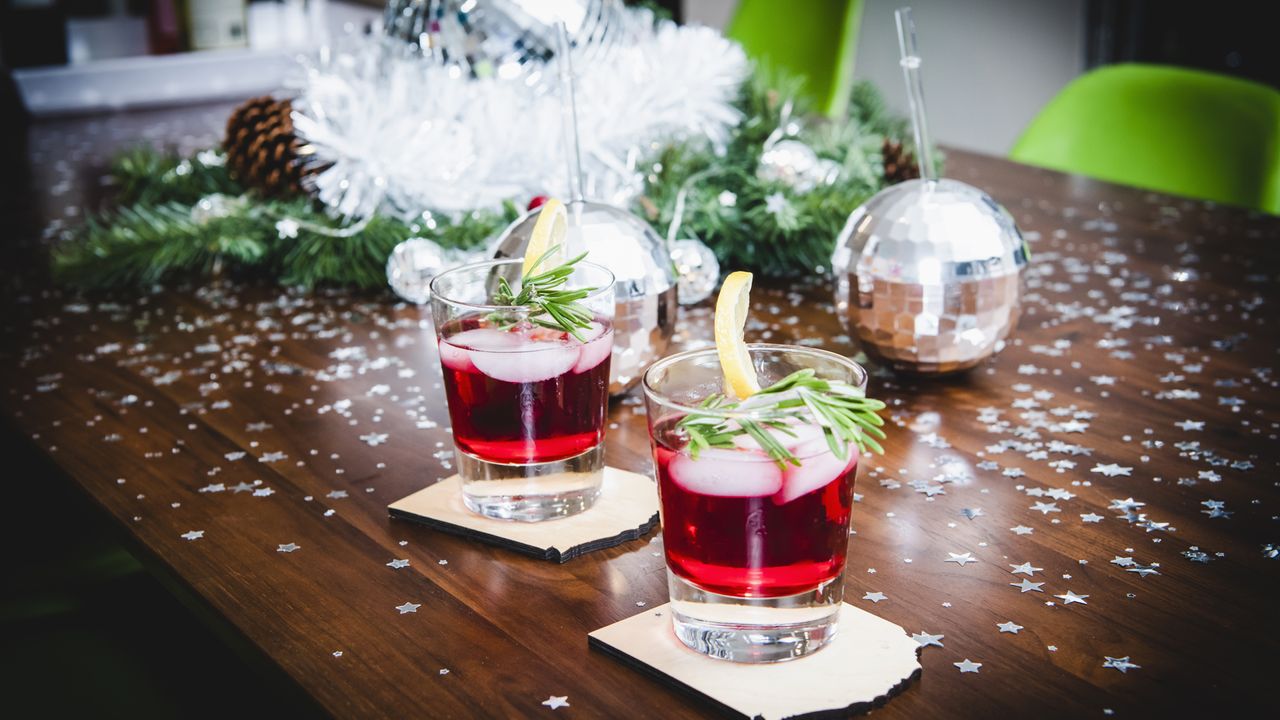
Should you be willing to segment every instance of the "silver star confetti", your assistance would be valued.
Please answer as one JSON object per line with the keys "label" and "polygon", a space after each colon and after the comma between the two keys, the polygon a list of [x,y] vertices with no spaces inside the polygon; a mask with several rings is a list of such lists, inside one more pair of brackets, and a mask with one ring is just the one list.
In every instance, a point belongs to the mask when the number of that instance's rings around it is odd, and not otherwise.
{"label": "silver star confetti", "polygon": [[1032,582],[1025,578],[1019,583],[1010,583],[1011,586],[1019,588],[1021,593],[1032,592],[1044,592],[1041,588],[1044,582]]}
{"label": "silver star confetti", "polygon": [[1142,666],[1130,662],[1130,657],[1126,656],[1122,658],[1115,658],[1104,655],[1105,659],[1103,665],[1104,668],[1109,668],[1117,670],[1122,673],[1126,673],[1130,669],[1137,669]]}
{"label": "silver star confetti", "polygon": [[922,631],[911,636],[913,640],[917,642],[920,647],[924,647],[932,645],[943,647],[942,639],[945,637],[941,634],[930,634]]}

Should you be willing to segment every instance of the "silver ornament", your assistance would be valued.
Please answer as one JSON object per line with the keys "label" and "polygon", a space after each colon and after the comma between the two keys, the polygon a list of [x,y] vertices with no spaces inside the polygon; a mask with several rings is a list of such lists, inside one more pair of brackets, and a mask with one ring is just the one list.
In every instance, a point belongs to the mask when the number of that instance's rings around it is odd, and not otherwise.
{"label": "silver ornament", "polygon": [[806,144],[794,139],[783,139],[766,148],[760,158],[756,174],[758,179],[767,182],[780,182],[799,191],[803,192],[811,187],[809,176],[819,159],[815,151]]}
{"label": "silver ornament", "polygon": [[574,46],[602,52],[624,32],[622,0],[389,0],[384,11],[383,33],[388,37],[403,41],[423,56],[448,67],[455,67],[473,77],[523,78],[532,85],[539,81],[542,66],[555,54],[555,22],[564,21]]}
{"label": "silver ornament", "polygon": [[1019,312],[1021,274],[1030,254],[1010,214],[982,190],[954,180],[910,180],[883,190],[851,214],[838,239],[832,261],[837,309],[851,334],[855,334],[866,352],[898,369],[923,374],[943,374],[969,369],[1000,349],[1016,323]]}
{"label": "silver ornament", "polygon": [[456,258],[434,241],[419,237],[413,237],[403,241],[394,248],[387,260],[386,271],[388,284],[399,297],[421,305],[430,301],[429,284],[436,274],[453,265]]}
{"label": "silver ornament", "polygon": [[767,182],[780,182],[801,193],[807,192],[820,185],[830,185],[839,178],[840,166],[832,160],[820,158],[811,147],[796,139],[783,139],[767,144],[759,160],[756,174],[758,179]]}
{"label": "silver ornament", "polygon": [[[570,256],[587,250],[588,260],[607,267],[615,276],[614,342],[611,363],[610,393],[618,396],[634,386],[650,363],[664,355],[674,331],[678,309],[676,276],[665,243],[644,220],[617,207],[601,203],[579,200],[566,203],[568,228],[565,246]],[[509,226],[491,245],[493,258],[523,257],[539,212],[532,211]]]}
{"label": "silver ornament", "polygon": [[697,304],[711,295],[719,284],[720,266],[714,252],[706,245],[698,239],[681,239],[670,244],[671,259],[678,273],[678,298],[681,305]]}

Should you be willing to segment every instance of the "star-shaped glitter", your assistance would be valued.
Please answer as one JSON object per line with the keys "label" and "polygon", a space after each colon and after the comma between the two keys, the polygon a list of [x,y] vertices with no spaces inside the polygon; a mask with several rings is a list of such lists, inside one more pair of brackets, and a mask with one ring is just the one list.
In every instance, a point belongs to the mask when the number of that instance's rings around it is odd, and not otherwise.
{"label": "star-shaped glitter", "polygon": [[881,592],[867,592],[862,599],[877,603],[884,600],[887,600],[887,596]]}
{"label": "star-shaped glitter", "polygon": [[194,530],[188,532],[181,535],[182,538],[186,540],[191,541],[197,540],[203,538],[205,531],[201,530]]}
{"label": "star-shaped glitter", "polygon": [[1100,375],[1098,376],[1094,376],[1089,379],[1097,385],[1104,386],[1111,386],[1115,384],[1115,378],[1107,375]]}
{"label": "star-shaped glitter", "polygon": [[1122,673],[1126,673],[1130,669],[1137,669],[1142,666],[1130,662],[1130,657],[1126,656],[1122,658],[1116,658],[1105,656],[1105,660],[1103,664],[1103,668],[1110,668],[1118,670]]}
{"label": "star-shaped glitter", "polygon": [[943,562],[953,562],[963,567],[966,563],[977,562],[979,561],[972,556],[971,552],[959,554],[948,552],[948,557]]}
{"label": "star-shaped glitter", "polygon": [[967,657],[962,661],[953,663],[953,665],[957,667],[961,673],[978,673],[982,663],[971,662]]}
{"label": "star-shaped glitter", "polygon": [[246,424],[246,432],[262,432],[273,427],[271,424],[264,422],[255,422]]}
{"label": "star-shaped glitter", "polygon": [[1062,600],[1064,605],[1067,605],[1075,603],[1084,604],[1088,604],[1085,599],[1090,595],[1078,595],[1073,592],[1068,590],[1066,594],[1053,596]]}
{"label": "star-shaped glitter", "polygon": [[1123,567],[1129,567],[1136,564],[1132,556],[1128,557],[1115,556],[1113,560],[1108,562]]}
{"label": "star-shaped glitter", "polygon": [[1025,562],[1019,565],[1010,564],[1011,569],[1011,574],[1024,574],[1033,577],[1035,572],[1044,570],[1041,568],[1033,567],[1030,562]]}
{"label": "star-shaped glitter", "polygon": [[931,634],[922,631],[911,636],[913,640],[917,642],[920,647],[924,647],[932,645],[943,647],[942,639],[944,638],[944,634]]}
{"label": "star-shaped glitter", "polygon": [[386,442],[388,438],[388,433],[368,433],[360,436],[360,439],[370,446],[375,447]]}
{"label": "star-shaped glitter", "polygon": [[541,703],[543,705],[553,709],[570,706],[570,704],[567,700],[567,696],[549,696],[549,698]]}
{"label": "star-shaped glitter", "polygon": [[400,569],[409,566],[410,562],[409,559],[394,559],[385,565],[394,569]]}
{"label": "star-shaped glitter", "polygon": [[1082,521],[1086,523],[1097,523],[1104,519],[1104,517],[1095,513],[1089,513],[1080,515]]}
{"label": "star-shaped glitter", "polygon": [[1174,423],[1174,425],[1185,431],[1203,431],[1205,425],[1205,421],[1195,421],[1189,419]]}
{"label": "star-shaped glitter", "polygon": [[1032,592],[1044,592],[1041,588],[1044,582],[1032,582],[1024,577],[1020,583],[1010,583],[1010,586],[1019,588],[1021,593]]}
{"label": "star-shaped glitter", "polygon": [[984,515],[984,514],[981,508],[965,508],[960,511],[962,515],[971,520]]}
{"label": "star-shaped glitter", "polygon": [[243,481],[232,487],[231,490],[236,494],[244,492],[252,492],[256,486],[252,484]]}
{"label": "star-shaped glitter", "polygon": [[1137,501],[1131,497],[1123,500],[1117,499],[1111,500],[1108,509],[1124,512],[1136,509],[1145,505],[1145,503]]}
{"label": "star-shaped glitter", "polygon": [[1009,529],[1014,533],[1018,535],[1025,535],[1034,533],[1032,528],[1026,526],[1020,525]]}
{"label": "star-shaped glitter", "polygon": [[1154,565],[1148,566],[1144,566],[1135,564],[1131,567],[1126,568],[1126,572],[1129,572],[1137,574],[1142,577],[1153,574],[1160,574]]}
{"label": "star-shaped glitter", "polygon": [[1107,477],[1124,476],[1130,476],[1133,468],[1131,467],[1124,467],[1114,463],[1107,464],[1096,464],[1091,470],[1091,472],[1100,473]]}
{"label": "star-shaped glitter", "polygon": [[278,451],[267,453],[260,457],[259,461],[263,463],[270,463],[280,461],[285,459],[288,457],[284,452]]}
{"label": "star-shaped glitter", "polygon": [[1008,633],[1017,634],[1024,627],[1011,621],[1006,622],[997,624],[1000,633]]}
{"label": "star-shaped glitter", "polygon": [[290,553],[300,549],[300,546],[295,543],[290,542],[286,544],[279,544],[277,547],[277,552],[284,553]]}
{"label": "star-shaped glitter", "polygon": [[1046,515],[1052,512],[1061,512],[1060,508],[1057,507],[1056,503],[1046,503],[1038,501],[1031,506],[1031,510],[1039,511]]}
{"label": "star-shaped glitter", "polygon": [[1088,428],[1088,424],[1077,420],[1072,420],[1059,424],[1057,427],[1058,430],[1065,433],[1084,433]]}
{"label": "star-shaped glitter", "polygon": [[421,604],[417,603],[407,602],[395,608],[401,615],[411,613],[416,613]]}

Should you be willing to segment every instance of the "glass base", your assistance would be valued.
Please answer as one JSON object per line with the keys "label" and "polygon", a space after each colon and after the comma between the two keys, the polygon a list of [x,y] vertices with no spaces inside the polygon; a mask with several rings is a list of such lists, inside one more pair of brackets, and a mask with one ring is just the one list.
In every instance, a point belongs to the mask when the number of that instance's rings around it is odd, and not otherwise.
{"label": "glass base", "polygon": [[811,591],[789,596],[769,598],[747,598],[723,595],[701,589],[667,569],[675,635],[689,648],[711,657],[744,663],[770,663],[795,659],[817,652],[835,636],[843,589],[843,573]]}
{"label": "glass base", "polygon": [[592,507],[599,498],[604,471],[604,445],[600,444],[585,452],[566,459],[542,463],[522,464],[494,463],[455,449],[458,470],[461,478],[464,504],[472,511],[491,518],[526,522],[537,522],[576,515]]}

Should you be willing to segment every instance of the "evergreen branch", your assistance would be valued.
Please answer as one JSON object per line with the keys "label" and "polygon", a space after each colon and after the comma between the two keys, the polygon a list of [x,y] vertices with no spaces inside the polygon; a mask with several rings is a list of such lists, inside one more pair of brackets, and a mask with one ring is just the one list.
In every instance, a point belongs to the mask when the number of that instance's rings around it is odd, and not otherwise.
{"label": "evergreen branch", "polygon": [[586,256],[586,251],[551,269],[538,273],[534,272],[559,249],[560,245],[553,245],[540,255],[522,276],[520,292],[515,292],[504,278],[499,278],[499,286],[494,295],[494,302],[499,305],[530,308],[536,311],[529,315],[529,320],[544,327],[561,330],[570,334],[580,342],[586,342],[578,330],[590,328],[594,316],[590,310],[578,303],[598,288],[593,287],[570,290],[560,289],[574,272],[575,268]]}
{"label": "evergreen branch", "polygon": [[885,408],[883,402],[866,397],[861,389],[843,382],[825,380],[817,377],[814,369],[801,369],[787,376],[743,401],[726,404],[722,395],[714,394],[703,401],[699,407],[716,413],[690,413],[676,424],[688,437],[691,456],[696,459],[700,451],[709,448],[733,449],[735,437],[748,435],[784,470],[788,464],[800,467],[801,462],[775,435],[779,433],[795,437],[787,422],[800,422],[821,427],[828,447],[837,458],[847,459],[851,443],[862,452],[871,451],[882,455],[884,450],[875,438],[884,439],[883,420],[877,412]]}

